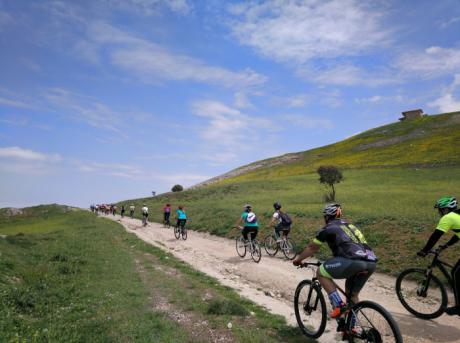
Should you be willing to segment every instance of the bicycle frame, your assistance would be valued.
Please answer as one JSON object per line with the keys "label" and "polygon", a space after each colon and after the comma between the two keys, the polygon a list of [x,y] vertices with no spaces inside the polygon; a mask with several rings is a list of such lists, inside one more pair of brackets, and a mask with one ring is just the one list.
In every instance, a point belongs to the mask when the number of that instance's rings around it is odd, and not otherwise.
{"label": "bicycle frame", "polygon": [[427,280],[428,280],[427,284],[429,284],[429,276],[433,273],[433,269],[437,267],[441,272],[447,280],[451,288],[454,289],[454,285],[452,277],[447,268],[453,269],[455,267],[454,266],[446,262],[439,259],[439,252],[437,251],[433,253],[435,254],[435,255],[431,263],[427,268]]}

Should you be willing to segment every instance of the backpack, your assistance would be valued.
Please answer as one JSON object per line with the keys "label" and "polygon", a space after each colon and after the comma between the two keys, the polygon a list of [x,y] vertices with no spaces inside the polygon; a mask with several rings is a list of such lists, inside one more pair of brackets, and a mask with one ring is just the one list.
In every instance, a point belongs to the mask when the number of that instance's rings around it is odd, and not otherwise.
{"label": "backpack", "polygon": [[284,212],[278,211],[281,221],[281,225],[286,228],[291,226],[292,224],[292,220],[288,214]]}
{"label": "backpack", "polygon": [[250,212],[249,212],[246,218],[246,221],[249,223],[253,223],[257,222],[257,218],[255,214],[256,213]]}

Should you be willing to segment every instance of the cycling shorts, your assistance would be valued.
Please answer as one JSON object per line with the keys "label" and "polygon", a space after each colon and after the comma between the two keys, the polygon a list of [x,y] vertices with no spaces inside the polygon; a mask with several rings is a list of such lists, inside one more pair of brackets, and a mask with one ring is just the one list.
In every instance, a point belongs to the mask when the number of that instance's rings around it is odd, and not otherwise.
{"label": "cycling shorts", "polygon": [[[352,259],[341,257],[334,257],[325,261],[320,267],[320,274],[324,277],[332,279],[346,279],[346,288],[350,290],[352,279],[353,281],[353,293],[359,292],[372,274],[376,268],[376,263],[363,260]],[[367,271],[362,274],[356,275],[356,274]]]}

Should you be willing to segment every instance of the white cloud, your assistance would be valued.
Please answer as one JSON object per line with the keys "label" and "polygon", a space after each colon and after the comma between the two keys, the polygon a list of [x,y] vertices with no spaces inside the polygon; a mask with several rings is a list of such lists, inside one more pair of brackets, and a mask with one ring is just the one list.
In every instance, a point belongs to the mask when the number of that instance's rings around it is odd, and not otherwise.
{"label": "white cloud", "polygon": [[266,135],[270,132],[278,129],[274,122],[268,119],[249,115],[229,106],[217,101],[208,100],[195,102],[192,106],[193,113],[197,116],[205,119],[207,122],[200,126],[199,133],[206,143],[202,156],[216,165],[238,161],[243,152],[256,151],[261,147],[260,138],[260,133],[265,132]]}
{"label": "white cloud", "polygon": [[390,30],[382,24],[383,9],[373,8],[366,3],[352,0],[312,1],[273,1],[257,2],[253,1],[230,6],[228,11],[236,17],[229,25],[242,44],[252,46],[263,55],[278,61],[304,63],[315,58],[332,58],[342,56],[352,56],[361,54],[375,48],[381,48],[388,42]]}
{"label": "white cloud", "polygon": [[448,20],[445,20],[440,23],[439,26],[441,29],[445,29],[456,23],[460,22],[460,16],[456,16],[458,17],[453,17]]}
{"label": "white cloud", "polygon": [[20,160],[31,161],[38,161],[43,162],[47,161],[54,162],[59,161],[63,158],[58,154],[46,154],[27,149],[25,149],[15,146],[9,147],[0,148],[0,158],[4,158]]}
{"label": "white cloud", "polygon": [[22,101],[0,97],[0,105],[11,107],[14,107],[24,109],[29,109],[34,107]]}
{"label": "white cloud", "polygon": [[186,0],[106,0],[108,7],[131,11],[142,15],[149,16],[161,13],[162,7],[167,8],[173,12],[178,14],[185,15],[191,12],[193,8],[192,4]]}
{"label": "white cloud", "polygon": [[460,48],[445,48],[437,46],[433,46],[421,51],[416,50],[405,53],[400,56],[396,62],[396,66],[401,69],[404,73],[418,77],[431,78],[460,71]]}
{"label": "white cloud", "polygon": [[377,95],[373,95],[373,96],[365,98],[355,98],[355,102],[359,104],[380,104],[386,102],[394,102],[398,103],[409,102],[409,100],[405,99],[402,95],[390,96]]}
{"label": "white cloud", "polygon": [[241,89],[247,87],[261,84],[266,81],[266,77],[250,69],[236,72],[225,68],[210,65],[199,59],[184,54],[172,52],[157,44],[135,36],[105,23],[99,22],[88,27],[88,40],[92,43],[87,43],[81,57],[95,59],[93,55],[94,44],[108,48],[111,63],[116,66],[134,75],[144,82],[149,83],[158,83],[164,80],[189,81],[212,84]]}
{"label": "white cloud", "polygon": [[331,120],[323,118],[318,118],[304,115],[296,114],[287,114],[283,116],[285,121],[290,123],[298,128],[315,129],[333,129],[334,126]]}
{"label": "white cloud", "polygon": [[[428,103],[428,106],[435,108],[440,112],[451,112],[460,111],[460,90],[459,92],[460,84],[460,74],[456,74],[452,83],[447,88],[443,90],[443,94],[438,98],[433,101]],[[459,98],[456,97],[459,96]]]}

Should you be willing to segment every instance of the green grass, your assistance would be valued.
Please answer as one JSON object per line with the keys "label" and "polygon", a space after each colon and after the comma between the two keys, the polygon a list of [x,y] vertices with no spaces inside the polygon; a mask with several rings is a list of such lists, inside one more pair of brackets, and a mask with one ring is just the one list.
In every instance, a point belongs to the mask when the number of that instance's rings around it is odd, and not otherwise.
{"label": "green grass", "polygon": [[[171,255],[146,244],[124,230],[119,224],[96,216],[88,212],[60,206],[42,206],[24,210],[23,214],[12,216],[0,209],[0,326],[0,342],[209,342],[209,329],[216,334],[227,336],[237,342],[297,342],[304,341],[299,332],[286,326],[284,319],[271,314],[247,300],[240,298],[235,292],[178,260]],[[179,322],[173,314],[178,314],[187,320]],[[230,320],[235,325],[231,331],[226,326]],[[216,304],[223,304],[223,311],[216,310]],[[207,323],[201,329],[194,323]],[[251,332],[251,339],[246,339],[247,332]],[[256,316],[247,316],[252,311]]]}
{"label": "green grass", "polygon": [[[451,194],[460,188],[460,167],[446,167],[442,168],[398,168],[358,169],[344,171],[345,180],[337,186],[337,200],[343,204],[346,218],[360,227],[380,257],[379,270],[394,274],[411,265],[423,263],[420,259],[415,258],[415,254],[423,245],[437,223],[438,217],[432,206],[436,199],[445,194]],[[180,204],[185,205],[189,216],[189,227],[196,230],[207,231],[217,235],[232,237],[238,233],[231,229],[241,212],[244,203],[252,203],[262,228],[260,236],[265,236],[270,231],[266,229],[272,212],[273,201],[280,201],[294,220],[292,235],[301,246],[311,240],[315,233],[323,224],[322,214],[324,189],[319,185],[317,173],[299,176],[279,177],[275,179],[235,182],[231,184],[218,184],[174,194],[170,193],[156,197],[123,202],[126,206],[133,202],[139,209],[143,201],[149,205],[152,220],[161,222],[162,205],[169,202],[175,206]],[[447,257],[453,259],[455,254],[447,251]],[[329,252],[325,248],[321,255],[326,257]]]}

